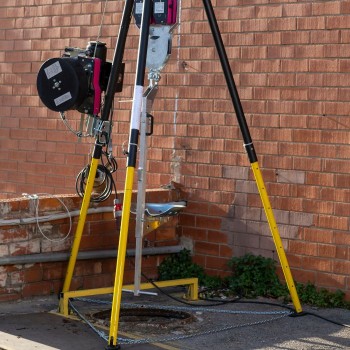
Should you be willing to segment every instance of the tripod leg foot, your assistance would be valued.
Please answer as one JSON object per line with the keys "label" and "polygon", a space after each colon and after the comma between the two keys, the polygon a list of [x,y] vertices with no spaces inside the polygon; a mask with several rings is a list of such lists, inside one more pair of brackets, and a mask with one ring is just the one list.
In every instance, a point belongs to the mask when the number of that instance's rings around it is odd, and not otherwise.
{"label": "tripod leg foot", "polygon": [[104,349],[107,350],[120,350],[121,348],[121,346],[119,345],[106,345],[108,346]]}

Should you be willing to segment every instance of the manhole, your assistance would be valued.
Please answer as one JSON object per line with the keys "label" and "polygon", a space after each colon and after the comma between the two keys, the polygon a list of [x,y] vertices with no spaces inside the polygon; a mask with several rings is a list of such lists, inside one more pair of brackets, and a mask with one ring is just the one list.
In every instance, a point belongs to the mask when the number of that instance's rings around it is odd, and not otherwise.
{"label": "manhole", "polygon": [[[172,329],[191,323],[195,321],[195,317],[190,313],[175,310],[151,308],[152,307],[139,307],[131,308],[121,308],[119,321],[121,325],[126,327],[130,326],[131,327]],[[109,326],[111,314],[111,310],[100,311],[91,315],[96,321],[105,325]]]}

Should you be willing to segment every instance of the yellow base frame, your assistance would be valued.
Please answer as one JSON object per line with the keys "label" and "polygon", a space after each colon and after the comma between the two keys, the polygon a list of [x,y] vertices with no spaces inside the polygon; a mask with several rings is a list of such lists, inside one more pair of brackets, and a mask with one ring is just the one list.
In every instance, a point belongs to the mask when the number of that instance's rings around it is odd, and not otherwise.
{"label": "yellow base frame", "polygon": [[[92,296],[108,294],[112,294],[114,291],[114,287],[106,287],[104,288],[99,288],[73,291],[69,291],[62,293],[61,298],[62,306],[59,312],[65,316],[69,316],[69,311],[68,300],[71,298],[87,297]],[[155,285],[160,288],[170,287],[183,285],[187,285],[188,287],[187,299],[194,301],[198,300],[198,278],[187,278],[185,279],[180,279],[154,282]],[[140,289],[143,290],[153,289],[156,287],[151,283],[140,283]],[[122,286],[122,290],[127,290],[134,291],[134,285],[132,284]]]}

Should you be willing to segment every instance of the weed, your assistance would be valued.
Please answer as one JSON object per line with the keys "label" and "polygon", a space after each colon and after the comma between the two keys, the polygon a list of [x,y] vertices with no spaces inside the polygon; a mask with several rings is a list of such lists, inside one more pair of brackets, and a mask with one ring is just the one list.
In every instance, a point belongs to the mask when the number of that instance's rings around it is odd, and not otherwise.
{"label": "weed", "polygon": [[[225,289],[225,294],[232,295],[239,295],[246,298],[255,298],[259,296],[277,298],[281,298],[286,301],[290,300],[288,289],[286,285],[281,283],[276,273],[276,261],[270,258],[249,254],[239,257],[235,257],[231,258],[228,264],[232,271],[232,275],[226,278],[215,277],[207,275],[201,266],[192,262],[191,254],[189,250],[185,249],[178,253],[168,257],[158,266],[159,280],[166,280],[195,277],[199,278],[199,284],[207,288],[209,296],[215,295],[212,290],[220,290]],[[338,290],[335,292],[331,292],[325,289],[318,289],[311,282],[306,283],[308,284],[296,283],[296,286],[299,298],[302,303],[308,304],[319,307],[338,307],[350,309],[350,303],[344,300],[344,292]]]}

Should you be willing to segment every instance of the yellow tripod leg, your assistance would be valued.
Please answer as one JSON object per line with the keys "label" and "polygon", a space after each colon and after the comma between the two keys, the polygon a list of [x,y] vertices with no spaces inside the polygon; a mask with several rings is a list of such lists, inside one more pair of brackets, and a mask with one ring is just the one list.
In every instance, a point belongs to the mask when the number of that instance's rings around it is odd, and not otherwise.
{"label": "yellow tripod leg", "polygon": [[270,229],[273,239],[278,255],[284,275],[292,300],[295,309],[297,313],[302,312],[302,309],[294,282],[283,246],[278,229],[273,212],[265,186],[259,166],[257,161],[251,164],[251,165],[262,202],[266,215]]}
{"label": "yellow tripod leg", "polygon": [[109,344],[115,346],[117,345],[117,336],[118,332],[120,308],[122,292],[123,281],[125,261],[128,235],[130,211],[131,204],[134,173],[135,168],[130,166],[126,170],[126,180],[125,184],[123,206],[122,213],[122,217],[119,240],[117,261],[115,278],[113,296],[111,316],[109,339]]}
{"label": "yellow tripod leg", "polygon": [[[81,208],[80,210],[80,214],[74,239],[70,257],[68,265],[64,283],[62,293],[68,292],[70,288],[72,278],[76,262],[82,235],[90,202],[92,192],[96,174],[97,168],[99,163],[99,159],[92,158],[91,164],[84,195]],[[62,297],[61,299],[59,308],[61,313],[68,315],[68,311],[64,305]]]}

